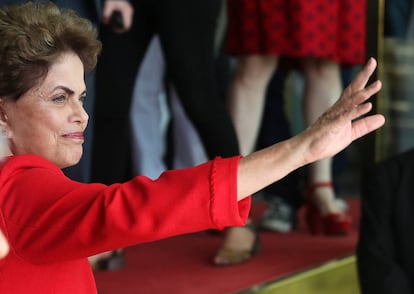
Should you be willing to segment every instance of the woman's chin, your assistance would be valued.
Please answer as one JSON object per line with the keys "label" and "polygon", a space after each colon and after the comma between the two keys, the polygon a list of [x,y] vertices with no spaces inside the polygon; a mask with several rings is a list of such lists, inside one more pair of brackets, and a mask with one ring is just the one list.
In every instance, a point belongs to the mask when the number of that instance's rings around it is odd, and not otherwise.
{"label": "woman's chin", "polygon": [[58,164],[60,168],[67,168],[75,165],[78,164],[82,156],[82,152],[78,153],[80,154],[73,155],[68,158],[63,162],[60,164]]}

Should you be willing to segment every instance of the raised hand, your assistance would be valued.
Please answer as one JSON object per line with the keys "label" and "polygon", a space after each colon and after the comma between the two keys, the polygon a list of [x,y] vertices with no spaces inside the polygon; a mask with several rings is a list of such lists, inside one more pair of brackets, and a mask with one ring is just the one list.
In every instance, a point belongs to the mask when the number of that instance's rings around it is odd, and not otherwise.
{"label": "raised hand", "polygon": [[316,160],[333,156],[348,146],[351,142],[381,127],[385,121],[384,116],[380,114],[376,114],[364,116],[372,110],[372,103],[366,101],[381,89],[381,82],[377,81],[367,86],[368,81],[376,67],[376,59],[370,58],[366,65],[358,74],[344,91],[336,103],[323,114],[319,118],[315,123],[310,126],[301,134],[298,137],[305,140],[310,140],[308,152],[305,156],[305,161],[310,163]]}
{"label": "raised hand", "polygon": [[123,33],[127,31],[131,28],[133,19],[134,9],[129,1],[109,0],[105,0],[103,3],[103,10],[102,15],[104,24],[109,25],[111,17],[114,12],[117,11],[119,12],[122,20],[123,28],[113,28],[114,32],[119,33]]}

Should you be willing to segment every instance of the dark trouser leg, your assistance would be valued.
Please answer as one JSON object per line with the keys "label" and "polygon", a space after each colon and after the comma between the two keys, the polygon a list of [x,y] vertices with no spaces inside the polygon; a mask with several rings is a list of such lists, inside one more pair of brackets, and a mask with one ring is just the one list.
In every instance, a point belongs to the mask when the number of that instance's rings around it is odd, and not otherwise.
{"label": "dark trouser leg", "polygon": [[130,106],[137,73],[140,64],[152,35],[147,19],[150,15],[145,13],[144,5],[136,9],[133,28],[126,34],[115,34],[103,25],[100,30],[100,37],[103,43],[103,50],[98,62],[96,77],[96,95],[94,121],[94,135],[92,161],[92,181],[102,182],[108,184],[128,180],[131,176],[130,123],[129,118]]}
{"label": "dark trouser leg", "polygon": [[214,0],[181,0],[179,1],[166,1],[161,14],[160,37],[166,58],[168,74],[176,88],[178,95],[187,114],[197,130],[204,145],[209,158],[220,156],[227,157],[239,154],[237,138],[225,101],[218,93],[215,77],[215,71],[214,40],[216,28],[216,23],[220,7],[220,1]]}

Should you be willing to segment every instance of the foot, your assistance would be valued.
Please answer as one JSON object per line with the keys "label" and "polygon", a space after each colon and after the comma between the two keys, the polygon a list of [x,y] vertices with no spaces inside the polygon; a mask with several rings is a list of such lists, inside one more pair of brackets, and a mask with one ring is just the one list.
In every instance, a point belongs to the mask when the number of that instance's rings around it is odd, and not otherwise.
{"label": "foot", "polygon": [[218,266],[223,266],[239,264],[247,261],[253,256],[257,253],[259,245],[258,240],[258,236],[257,232],[253,226],[253,224],[250,224],[243,227],[232,227],[227,229],[224,242],[221,248],[213,259],[213,263]]}
{"label": "foot", "polygon": [[317,235],[318,234],[323,233],[330,236],[347,235],[351,228],[352,218],[342,211],[347,207],[342,207],[338,206],[334,194],[333,186],[331,182],[320,182],[313,185],[309,188],[306,201],[307,201],[307,211],[306,218],[311,234]]}

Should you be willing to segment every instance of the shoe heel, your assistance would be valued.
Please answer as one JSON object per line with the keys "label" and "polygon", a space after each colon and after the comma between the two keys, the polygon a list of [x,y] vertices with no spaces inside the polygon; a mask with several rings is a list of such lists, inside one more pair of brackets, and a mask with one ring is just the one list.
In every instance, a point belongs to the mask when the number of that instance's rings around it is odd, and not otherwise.
{"label": "shoe heel", "polygon": [[351,217],[343,213],[334,213],[324,216],[324,217],[322,221],[323,222],[324,230],[324,234],[330,236],[335,236],[346,235],[350,232],[352,224],[352,222]]}
{"label": "shoe heel", "polygon": [[314,195],[314,191],[318,188],[325,187],[332,187],[332,182],[321,182],[313,185],[307,190],[306,197],[307,216],[306,219],[310,233],[313,235],[323,234],[328,236],[332,236],[347,235],[351,229],[352,220],[347,214],[343,213],[331,213],[327,215],[322,216],[317,208],[314,203],[313,199]]}

